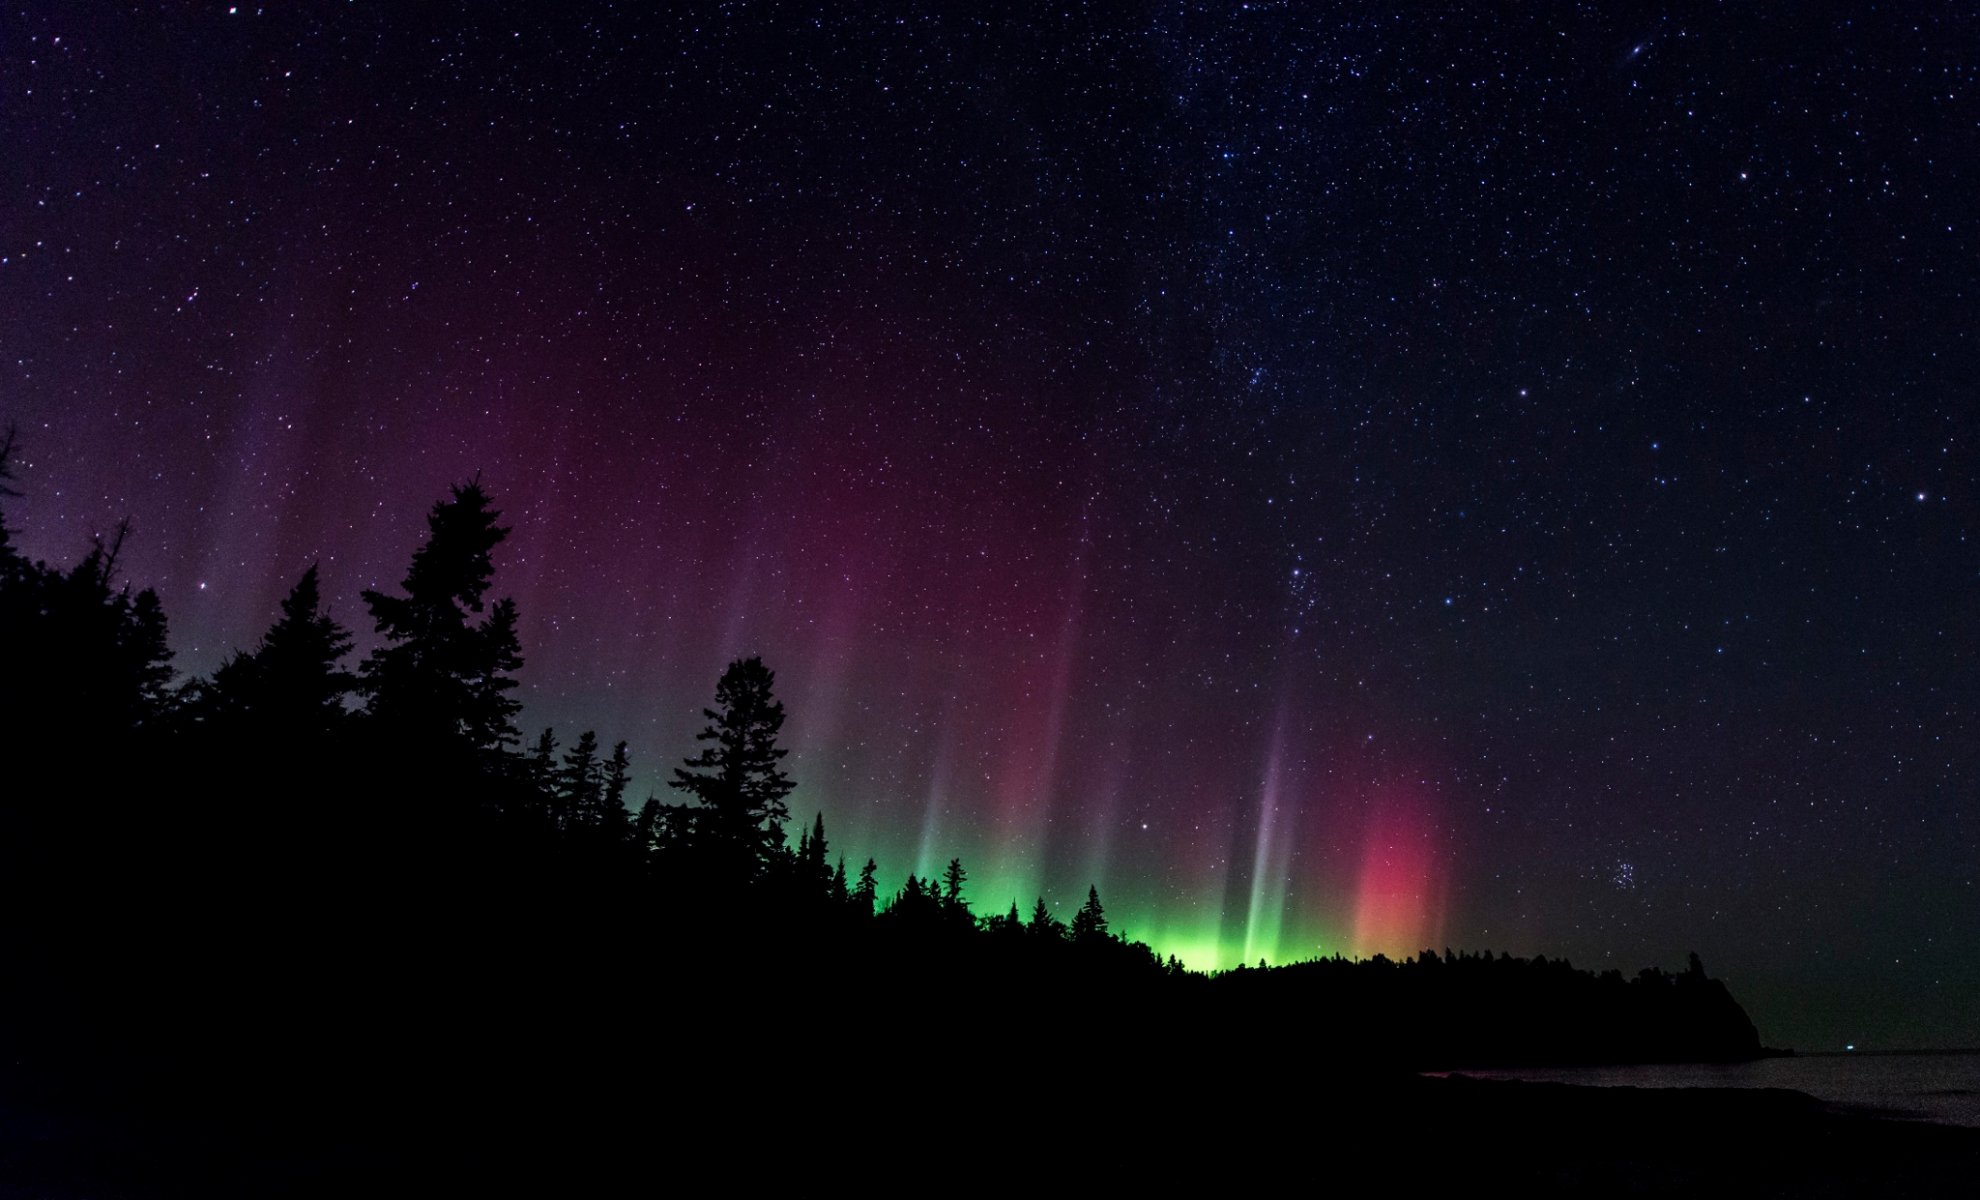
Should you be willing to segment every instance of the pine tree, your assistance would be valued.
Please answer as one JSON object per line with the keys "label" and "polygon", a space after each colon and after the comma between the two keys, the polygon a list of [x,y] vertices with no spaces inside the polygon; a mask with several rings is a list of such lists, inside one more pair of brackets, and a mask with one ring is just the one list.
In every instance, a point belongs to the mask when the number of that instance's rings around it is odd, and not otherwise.
{"label": "pine tree", "polygon": [[525,772],[532,786],[548,797],[554,792],[556,778],[556,761],[554,756],[559,743],[555,740],[553,727],[545,727],[525,758]]}
{"label": "pine tree", "polygon": [[860,871],[856,885],[852,893],[852,901],[856,909],[866,915],[872,915],[877,901],[877,864],[870,856]]}
{"label": "pine tree", "polygon": [[[67,572],[21,556],[0,513],[0,728],[24,748],[49,735],[90,742],[157,723],[173,706],[171,659],[164,614],[155,592],[116,586],[118,560],[131,525],[121,521],[107,544],[100,537],[80,563]],[[17,434],[11,425],[0,438],[0,500],[21,495],[12,485]]]}
{"label": "pine tree", "polygon": [[963,886],[967,879],[967,872],[960,862],[959,858],[952,858],[945,869],[943,883],[942,902],[946,911],[955,914],[966,914],[968,908],[963,900]]}
{"label": "pine tree", "polygon": [[160,717],[168,705],[172,658],[164,613],[155,593],[149,589],[135,593],[114,586],[118,560],[131,526],[122,521],[107,545],[99,541],[78,565],[65,575],[56,570],[43,573],[40,629],[22,637],[48,670],[42,697],[50,714],[71,711],[77,729],[130,730]]}
{"label": "pine tree", "polygon": [[1041,895],[1036,901],[1029,923],[1026,928],[1028,935],[1041,940],[1055,942],[1063,940],[1065,933],[1065,926],[1052,915]]}
{"label": "pine tree", "polygon": [[513,599],[502,598],[492,606],[488,619],[472,632],[472,644],[479,650],[480,667],[467,679],[467,706],[462,723],[469,745],[490,750],[510,750],[521,738],[514,720],[522,705],[511,693],[519,686],[513,674],[524,665],[517,630],[518,615]]}
{"label": "pine tree", "polygon": [[598,826],[602,802],[603,776],[597,753],[597,739],[594,732],[586,730],[566,754],[558,775],[557,806],[560,827],[568,832],[595,830]]}
{"label": "pine tree", "polygon": [[901,891],[888,910],[891,917],[913,927],[925,927],[931,918],[940,912],[938,892],[935,882],[931,879],[926,883],[913,873],[909,873]]}
{"label": "pine tree", "polygon": [[1007,913],[990,917],[982,924],[986,932],[1001,938],[1015,936],[1021,936],[1024,932],[1024,923],[1014,898]]}
{"label": "pine tree", "polygon": [[1075,916],[1071,928],[1072,939],[1077,943],[1091,944],[1108,939],[1108,924],[1097,894],[1097,887],[1090,886],[1088,899]]}
{"label": "pine tree", "polygon": [[836,902],[845,902],[848,897],[848,883],[844,857],[840,855],[837,860],[829,887],[829,898]]}
{"label": "pine tree", "polygon": [[400,596],[367,589],[361,594],[385,643],[361,664],[362,684],[371,718],[400,737],[447,739],[481,751],[496,751],[516,741],[512,673],[522,665],[513,602],[501,600],[478,622],[470,618],[483,613],[493,574],[492,551],[508,534],[477,481],[453,488],[451,498],[435,505],[428,516],[429,538],[414,555]]}
{"label": "pine tree", "polygon": [[[56,573],[23,557],[13,545],[4,512],[0,510],[0,728],[25,745],[28,731],[36,728],[37,722],[53,716],[49,686],[60,659],[50,639],[51,626],[46,605]],[[17,438],[16,429],[11,424],[0,438],[0,502],[22,495],[10,485],[14,479],[13,462]],[[8,790],[17,794],[12,801],[0,800],[2,812],[27,789],[17,783]]]}
{"label": "pine tree", "polygon": [[797,860],[798,874],[803,888],[807,893],[823,895],[829,891],[831,876],[827,862],[828,848],[821,811],[815,815],[812,829],[807,833],[801,833]]}
{"label": "pine tree", "polygon": [[521,759],[518,767],[521,785],[510,805],[509,817],[538,832],[557,828],[560,804],[557,795],[558,768],[556,754],[559,744],[551,727],[545,727]]}
{"label": "pine tree", "polygon": [[821,810],[815,813],[811,839],[811,849],[815,865],[822,870],[828,851],[828,847]]}
{"label": "pine tree", "polygon": [[0,725],[20,746],[30,746],[47,737],[93,742],[158,722],[173,704],[171,659],[164,614],[155,593],[116,587],[117,562],[130,527],[122,521],[107,544],[100,538],[77,565],[68,571],[28,561],[10,551],[0,573]]}
{"label": "pine tree", "polygon": [[630,782],[630,761],[627,742],[621,740],[615,744],[604,769],[604,784],[598,823],[599,831],[605,840],[615,842],[625,840],[629,818],[625,803],[625,794]]}
{"label": "pine tree", "polygon": [[[0,588],[10,586],[26,564],[12,543],[4,512],[0,512]],[[0,435],[0,499],[15,499],[22,495],[11,486],[14,479],[12,461],[17,440],[17,428],[10,423],[4,433]]]}
{"label": "pine tree", "polygon": [[172,677],[171,660],[175,656],[169,645],[166,619],[161,604],[154,590],[145,588],[129,599],[119,647],[123,670],[136,687],[140,710],[139,723],[163,713],[169,702],[168,686]]}
{"label": "pine tree", "polygon": [[704,861],[710,863],[719,878],[742,879],[758,878],[787,856],[783,828],[789,813],[784,799],[795,786],[779,765],[788,752],[775,743],[785,717],[784,706],[773,698],[774,673],[757,657],[732,662],[716,685],[716,709],[703,710],[708,723],[696,740],[712,743],[675,770],[672,786],[693,796],[700,804],[696,825]]}
{"label": "pine tree", "polygon": [[234,655],[215,672],[209,698],[215,716],[223,720],[247,720],[258,726],[300,733],[326,731],[344,718],[343,699],[355,686],[355,679],[337,665],[352,647],[351,635],[321,609],[318,567],[310,566],[281,604],[281,616],[251,653]]}
{"label": "pine tree", "polygon": [[661,816],[661,805],[657,797],[649,796],[641,807],[633,825],[631,840],[635,851],[640,855],[649,855],[655,848]]}

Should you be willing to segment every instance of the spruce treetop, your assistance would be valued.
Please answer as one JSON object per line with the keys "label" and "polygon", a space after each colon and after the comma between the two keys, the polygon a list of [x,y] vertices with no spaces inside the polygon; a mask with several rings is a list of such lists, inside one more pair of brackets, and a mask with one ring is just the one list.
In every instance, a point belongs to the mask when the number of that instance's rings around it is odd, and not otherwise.
{"label": "spruce treetop", "polygon": [[401,729],[452,736],[480,750],[498,749],[516,741],[513,719],[519,705],[508,693],[517,685],[510,675],[522,665],[513,601],[502,599],[481,619],[493,574],[492,551],[508,534],[478,480],[452,488],[452,497],[436,504],[428,516],[429,538],[414,554],[399,596],[368,588],[361,593],[385,642],[360,667],[370,715]]}

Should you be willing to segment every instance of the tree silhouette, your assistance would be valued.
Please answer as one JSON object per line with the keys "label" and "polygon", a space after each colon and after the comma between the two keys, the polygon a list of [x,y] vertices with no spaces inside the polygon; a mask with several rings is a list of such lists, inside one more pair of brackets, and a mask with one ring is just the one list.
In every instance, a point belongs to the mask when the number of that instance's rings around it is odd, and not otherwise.
{"label": "tree silhouette", "polygon": [[952,858],[944,870],[941,904],[944,912],[953,923],[966,926],[971,922],[968,906],[963,897],[964,885],[967,879],[967,872],[958,858]]}
{"label": "tree silhouette", "polygon": [[511,693],[518,685],[512,675],[524,665],[517,630],[518,614],[513,600],[505,597],[493,604],[487,621],[472,631],[471,645],[477,652],[477,667],[467,680],[467,707],[462,721],[467,743],[483,750],[508,750],[518,743],[520,735],[514,720],[522,705]]}
{"label": "tree silhouette", "polygon": [[[14,478],[12,463],[17,437],[17,429],[11,422],[0,436],[0,499],[18,499],[22,494],[11,486]],[[13,545],[4,512],[0,510],[0,586],[8,585],[25,564]]]}
{"label": "tree silhouette", "polygon": [[642,805],[632,825],[631,840],[635,853],[643,857],[650,856],[654,850],[661,818],[662,806],[657,797],[649,796]]}
{"label": "tree silhouette", "polygon": [[822,812],[816,813],[810,831],[801,831],[796,858],[796,866],[801,886],[807,894],[827,895],[831,884],[831,873],[827,866],[828,844],[825,835]]}
{"label": "tree silhouette", "polygon": [[877,865],[874,859],[869,857],[861,869],[855,886],[852,893],[852,901],[856,910],[865,915],[872,916],[877,900]]}
{"label": "tree silhouette", "polygon": [[614,744],[613,750],[604,767],[604,780],[596,826],[602,840],[611,843],[623,841],[626,835],[630,818],[625,803],[625,794],[630,783],[630,760],[627,742],[621,740]]}
{"label": "tree silhouette", "polygon": [[[21,710],[27,707],[30,685],[36,682],[34,648],[27,643],[27,635],[39,632],[42,573],[26,561],[13,546],[4,511],[4,504],[0,504],[0,634],[6,635],[0,639],[0,719],[11,732],[20,728]],[[19,497],[21,493],[11,486],[14,476],[12,462],[18,434],[11,423],[0,437],[0,501]]]}
{"label": "tree silhouette", "polygon": [[903,886],[883,915],[890,923],[919,935],[940,927],[944,911],[941,902],[938,887],[933,878],[925,882],[915,874],[910,872]]}
{"label": "tree silhouette", "polygon": [[1052,942],[1062,941],[1066,933],[1065,925],[1054,917],[1041,895],[1037,899],[1026,930],[1029,935],[1041,941]]}
{"label": "tree silhouette", "polygon": [[555,752],[559,744],[555,738],[553,728],[545,727],[526,755],[524,765],[526,778],[533,788],[547,795],[554,789],[557,772]]}
{"label": "tree silhouette", "polygon": [[[792,1064],[791,1085],[816,1090],[807,1050],[792,1058],[776,1030],[785,1005],[902,1065],[928,1061],[931,1034],[1003,1068],[1007,1051],[1095,1050],[1086,1021],[1011,1024],[1006,1013],[1038,996],[1098,996],[1128,1044],[1250,1024],[1348,1029],[1349,1056],[1391,1067],[1752,1057],[1759,1034],[1694,954],[1682,973],[1575,972],[1565,961],[1423,951],[1410,960],[1326,961],[1197,975],[1112,932],[1094,886],[1069,931],[1039,897],[1027,926],[1016,905],[980,924],[969,919],[968,874],[957,857],[934,880],[912,874],[882,914],[872,857],[849,890],[843,857],[832,871],[822,813],[786,852],[787,795],[773,674],[756,658],[728,666],[695,753],[673,775],[694,803],[646,802],[626,836],[630,753],[588,731],[565,751],[546,728],[527,754],[514,754],[510,673],[519,661],[512,604],[480,609],[500,531],[477,488],[435,508],[403,595],[365,594],[386,639],[365,665],[366,718],[345,721],[347,633],[326,614],[316,569],[299,578],[261,642],[221,667],[193,719],[176,720],[165,618],[155,595],[123,585],[117,571],[127,525],[66,570],[0,553],[0,729],[13,739],[0,782],[0,937],[7,950],[0,1028],[12,1113],[21,1079],[98,1079],[119,1110],[130,1104],[240,1103],[244,1119],[212,1122],[256,1130],[261,1106],[376,1106],[406,1061],[457,1091],[415,1101],[422,1114],[486,1093],[551,1097],[546,1106],[670,1072],[724,1104],[782,1086],[776,1063]],[[599,1017],[619,997],[645,995],[663,1003],[660,1019],[628,1028]],[[966,986],[987,994],[979,1024],[948,1000]],[[201,723],[222,709],[266,724]],[[0,439],[0,494],[6,492],[11,440]],[[947,1123],[954,1118],[933,1098],[916,1107]],[[1060,1056],[1084,1072],[1092,1055]]]}
{"label": "tree silhouette", "polygon": [[1024,924],[1014,898],[1007,913],[991,916],[984,921],[983,926],[985,931],[1000,938],[1011,937],[1021,937],[1024,932]]}
{"label": "tree silhouette", "polygon": [[1071,935],[1074,942],[1088,945],[1108,940],[1108,924],[1095,886],[1090,886],[1088,899],[1075,915],[1071,927]]}
{"label": "tree silhouette", "polygon": [[501,599],[478,623],[470,618],[483,612],[493,573],[492,550],[507,536],[478,481],[454,487],[450,499],[437,503],[428,515],[429,539],[415,552],[400,596],[366,588],[361,594],[385,643],[362,663],[362,685],[371,718],[390,730],[416,738],[441,738],[484,752],[502,749],[517,740],[513,719],[520,705],[508,693],[517,685],[510,675],[522,665],[513,602]]}
{"label": "tree silhouette", "polygon": [[784,853],[783,827],[789,813],[784,799],[795,785],[779,764],[788,752],[776,744],[785,716],[783,705],[773,698],[774,673],[756,656],[732,662],[717,683],[716,708],[703,711],[708,723],[696,737],[709,744],[675,770],[672,787],[688,793],[700,804],[695,813],[696,836],[702,856],[717,877],[738,880],[760,878]]}
{"label": "tree silhouette", "polygon": [[134,731],[161,716],[168,707],[172,657],[164,614],[154,591],[115,587],[117,564],[130,527],[124,521],[107,544],[99,539],[82,561],[67,573],[37,564],[23,566],[8,587],[9,642],[18,657],[6,673],[3,708],[12,730],[60,729],[67,735],[100,735]]}
{"label": "tree silhouette", "polygon": [[565,756],[558,777],[556,800],[560,828],[568,832],[596,829],[602,800],[603,776],[597,753],[597,739],[594,732],[586,730]]}
{"label": "tree silhouette", "polygon": [[352,646],[350,634],[322,610],[317,565],[311,565],[281,604],[281,616],[252,652],[232,656],[215,672],[210,691],[214,714],[221,719],[245,720],[264,729],[290,730],[300,734],[324,732],[344,718],[343,698],[355,687],[355,679],[337,665]]}
{"label": "tree silhouette", "polygon": [[[121,521],[107,543],[99,536],[81,562],[68,571],[25,559],[16,549],[0,512],[0,726],[23,747],[53,736],[88,741],[130,732],[156,722],[170,707],[171,654],[164,613],[154,592],[116,585],[118,560],[131,526]],[[17,433],[11,425],[0,438],[0,500],[21,495],[12,485]]]}

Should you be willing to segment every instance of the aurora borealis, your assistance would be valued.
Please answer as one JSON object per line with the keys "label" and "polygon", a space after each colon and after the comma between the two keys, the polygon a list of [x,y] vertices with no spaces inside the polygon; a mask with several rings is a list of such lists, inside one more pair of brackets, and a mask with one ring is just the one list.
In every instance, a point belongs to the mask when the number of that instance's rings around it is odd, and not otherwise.
{"label": "aurora borealis", "polygon": [[524,725],[630,741],[644,796],[685,753],[724,662],[758,653],[779,673],[799,815],[822,809],[836,851],[878,858],[887,887],[961,856],[979,913],[1044,896],[1064,916],[1097,884],[1117,929],[1196,965],[1487,946],[1626,970],[1699,952],[1778,1042],[1944,1046],[1980,1043],[1975,611],[1976,21],[1947,6],[1845,17],[1604,4],[1406,15],[1382,5],[923,6],[880,17],[851,6],[27,6],[0,17],[0,417],[21,427],[21,490],[5,511],[28,553],[65,562],[126,513],[135,523],[124,570],[163,596],[182,670],[202,674],[258,635],[308,564],[367,647],[358,589],[397,581],[434,500],[477,471],[512,525],[496,586],[522,609]]}

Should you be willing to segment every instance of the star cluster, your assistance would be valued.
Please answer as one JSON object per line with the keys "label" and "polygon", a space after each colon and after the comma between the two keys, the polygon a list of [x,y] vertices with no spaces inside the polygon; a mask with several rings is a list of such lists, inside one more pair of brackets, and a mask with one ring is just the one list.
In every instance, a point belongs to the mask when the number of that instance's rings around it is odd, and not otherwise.
{"label": "star cluster", "polygon": [[1097,882],[1119,927],[1195,964],[1481,946],[1630,969],[1700,951],[1776,1041],[1974,1044],[1980,914],[1973,503],[1980,24],[1950,5],[1843,16],[1796,7],[1681,13],[1666,6],[1074,5],[1040,8],[476,3],[472,6],[27,6],[0,17],[0,414],[21,426],[23,496],[6,511],[29,552],[69,562],[93,531],[133,515],[129,577],[160,588],[188,672],[252,641],[309,562],[353,625],[358,588],[394,582],[444,486],[479,472],[513,525],[497,584],[522,607],[528,721],[627,739],[657,789],[729,657],[763,653],[791,710],[795,811],[823,810],[834,844],[894,880],[962,856],[979,910],[1044,896],[1065,913]]}

